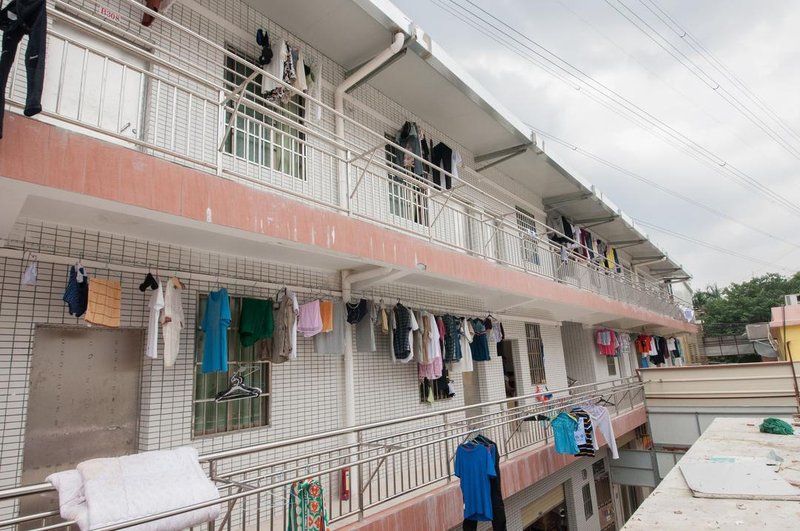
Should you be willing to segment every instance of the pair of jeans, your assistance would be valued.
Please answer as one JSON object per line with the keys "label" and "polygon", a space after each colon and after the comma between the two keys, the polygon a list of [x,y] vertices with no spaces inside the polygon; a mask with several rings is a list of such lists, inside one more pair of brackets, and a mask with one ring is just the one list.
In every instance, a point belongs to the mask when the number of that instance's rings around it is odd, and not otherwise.
{"label": "pair of jeans", "polygon": [[41,100],[44,79],[47,30],[46,0],[13,0],[0,11],[0,28],[3,32],[2,47],[0,54],[0,138],[2,138],[6,88],[9,75],[14,63],[19,42],[26,34],[29,38],[25,58],[27,78],[27,92],[24,112],[25,116],[32,116],[42,111]]}

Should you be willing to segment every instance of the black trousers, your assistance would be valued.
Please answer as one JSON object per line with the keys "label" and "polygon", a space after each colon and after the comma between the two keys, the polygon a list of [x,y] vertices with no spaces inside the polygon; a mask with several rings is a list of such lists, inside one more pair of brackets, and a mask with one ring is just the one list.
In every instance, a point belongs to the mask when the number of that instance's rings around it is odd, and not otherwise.
{"label": "black trousers", "polygon": [[0,54],[0,138],[2,138],[6,87],[11,69],[14,65],[18,44],[25,35],[29,36],[25,57],[27,80],[27,92],[24,112],[25,116],[32,116],[42,111],[41,100],[44,78],[47,29],[46,0],[12,0],[0,13],[0,29],[3,30],[2,47]]}
{"label": "black trousers", "polygon": [[[506,517],[504,507],[500,506],[501,507],[493,507],[493,514],[492,527],[493,531],[506,531]],[[474,520],[463,520],[463,531],[476,531],[477,529],[478,522]]]}

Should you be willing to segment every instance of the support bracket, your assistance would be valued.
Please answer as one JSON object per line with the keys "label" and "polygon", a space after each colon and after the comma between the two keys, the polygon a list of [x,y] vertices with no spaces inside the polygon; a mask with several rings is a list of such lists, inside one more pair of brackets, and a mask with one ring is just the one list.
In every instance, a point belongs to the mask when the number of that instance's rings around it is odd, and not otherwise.
{"label": "support bracket", "polygon": [[570,202],[579,201],[593,197],[593,192],[582,192],[568,193],[549,197],[543,199],[543,203],[546,209]]}
{"label": "support bracket", "polygon": [[495,159],[486,164],[475,169],[475,171],[480,172],[518,156],[526,152],[530,144],[521,145],[491,153],[482,156],[476,157],[476,163],[481,162],[482,160]]}

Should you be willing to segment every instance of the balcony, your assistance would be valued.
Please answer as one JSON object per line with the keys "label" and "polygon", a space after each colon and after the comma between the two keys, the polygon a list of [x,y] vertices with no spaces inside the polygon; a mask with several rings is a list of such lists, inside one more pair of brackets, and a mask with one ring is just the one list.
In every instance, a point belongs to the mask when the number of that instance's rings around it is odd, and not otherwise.
{"label": "balcony", "polygon": [[[487,193],[484,175],[464,165],[458,177],[427,162],[385,138],[383,133],[368,125],[368,116],[358,121],[275,79],[233,50],[228,49],[160,15],[156,23],[168,28],[156,39],[138,23],[143,7],[133,0],[121,0],[126,14],[105,17],[88,8],[57,0],[48,8],[53,24],[49,33],[47,73],[41,120],[248,186],[265,190],[424,240],[459,252],[645,309],[681,321],[680,305],[691,305],[671,295],[662,284],[648,280],[621,264],[611,269],[587,258],[592,252],[575,243],[567,252],[548,237],[560,233],[519,209],[512,190]],[[11,74],[8,103],[20,112],[25,94],[24,66],[20,59]],[[254,81],[265,75],[286,91],[282,102],[263,98]],[[423,163],[423,177],[386,158],[387,146],[405,158]],[[435,171],[453,179],[453,189],[439,188],[426,177]]]}
{"label": "balcony", "polygon": [[[437,529],[453,527],[460,522],[461,510],[453,471],[455,451],[460,443],[474,433],[480,432],[497,443],[503,476],[503,494],[507,497],[556,471],[574,458],[568,456],[546,457],[547,469],[531,467],[526,460],[539,451],[552,451],[552,439],[546,422],[534,419],[536,415],[552,416],[581,403],[608,400],[612,422],[626,421],[625,431],[631,430],[644,422],[643,385],[634,377],[601,384],[591,384],[552,391],[554,398],[544,402],[542,393],[478,404],[353,427],[266,444],[222,451],[200,457],[209,476],[219,488],[224,510],[218,520],[210,525],[209,529],[286,529],[286,491],[292,482],[314,476],[323,484],[328,522],[342,528],[392,509],[399,501],[410,502],[418,495],[455,497],[450,505],[457,510],[426,516],[430,525]],[[55,502],[53,488],[48,482],[0,491],[0,507],[15,506],[19,516],[1,521],[0,526],[24,525],[26,529],[60,529],[75,523],[61,521],[56,510],[42,502]],[[200,505],[104,528],[109,531],[156,520],[198,508]],[[345,491],[341,478],[344,472],[350,475],[349,490]]]}

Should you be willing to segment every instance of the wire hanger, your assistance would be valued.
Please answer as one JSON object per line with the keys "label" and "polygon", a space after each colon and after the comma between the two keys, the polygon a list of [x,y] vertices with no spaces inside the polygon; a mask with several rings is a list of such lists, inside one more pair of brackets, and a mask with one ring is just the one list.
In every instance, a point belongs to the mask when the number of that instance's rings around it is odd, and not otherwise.
{"label": "wire hanger", "polygon": [[[223,402],[235,400],[256,398],[261,396],[262,392],[260,388],[244,384],[244,377],[258,371],[260,368],[256,366],[254,367],[242,366],[231,376],[229,388],[219,393],[218,393],[215,399],[216,402]],[[248,372],[244,372],[247,368],[252,369]]]}
{"label": "wire hanger", "polygon": [[277,290],[275,294],[274,299],[275,303],[277,304],[279,303],[281,294],[287,295],[287,289],[286,287],[282,287]]}

